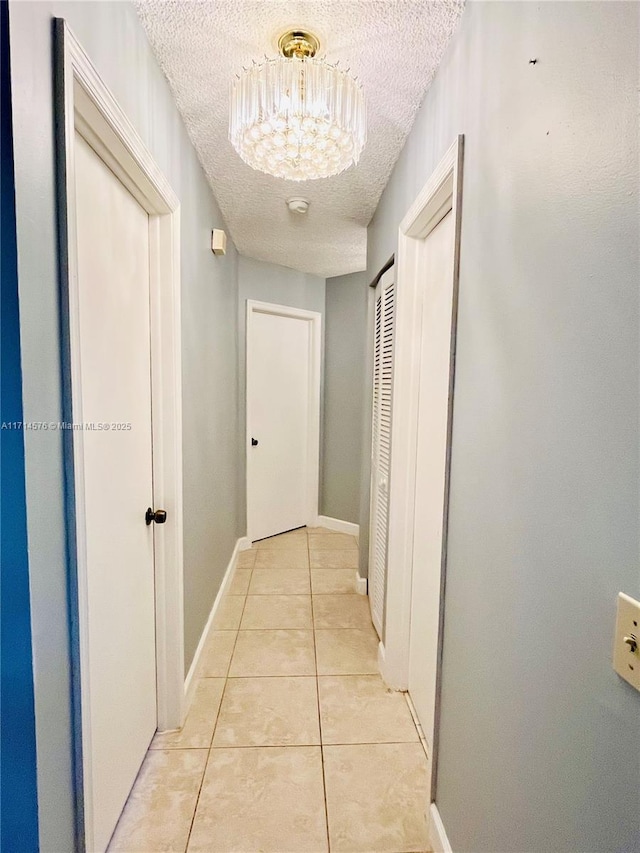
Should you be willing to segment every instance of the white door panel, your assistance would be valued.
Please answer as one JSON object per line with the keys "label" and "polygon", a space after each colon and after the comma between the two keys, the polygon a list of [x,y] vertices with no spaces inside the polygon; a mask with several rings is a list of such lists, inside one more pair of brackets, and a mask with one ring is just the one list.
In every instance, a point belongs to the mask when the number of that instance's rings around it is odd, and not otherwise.
{"label": "white door panel", "polygon": [[426,238],[422,311],[416,477],[409,672],[409,692],[425,734],[433,732],[435,707],[444,509],[451,356],[454,244],[454,218],[451,211]]}
{"label": "white door panel", "polygon": [[395,273],[393,269],[384,274],[377,286],[375,294],[374,337],[374,359],[372,427],[371,487],[369,568],[369,595],[372,620],[378,634],[382,638],[383,630],[387,568],[387,559],[392,400],[395,311]]}
{"label": "white door panel", "polygon": [[[311,395],[315,392],[310,386],[312,349],[312,324],[306,319],[254,311],[250,315],[247,333],[247,419],[249,432],[247,505],[249,536],[254,541],[308,524],[308,492],[310,457],[310,419],[312,415]],[[252,447],[251,438],[259,443]]]}
{"label": "white door panel", "polygon": [[88,841],[92,852],[105,850],[156,728],[156,679],[153,526],[145,525],[145,508],[153,506],[150,362],[149,267],[149,216],[81,136],[75,133],[79,314],[82,416],[85,423],[109,425],[108,429],[84,429],[82,437],[85,500],[88,621],[87,647],[80,651],[86,656],[88,683],[82,683],[82,694],[86,698],[84,746],[88,788],[91,792],[94,837]]}

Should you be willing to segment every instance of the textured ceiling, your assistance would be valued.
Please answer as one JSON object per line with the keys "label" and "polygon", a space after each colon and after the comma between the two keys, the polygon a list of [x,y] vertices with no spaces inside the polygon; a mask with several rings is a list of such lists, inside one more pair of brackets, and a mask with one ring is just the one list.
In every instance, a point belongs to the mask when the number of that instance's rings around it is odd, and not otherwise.
{"label": "textured ceiling", "polygon": [[[462,11],[463,0],[289,0],[136,0],[137,11],[168,81],[235,244],[241,254],[327,277],[364,269],[366,265],[366,229],[412,125],[417,110],[432,79]],[[307,28],[321,37],[320,55],[349,68],[363,84],[368,116],[368,139],[359,164],[335,177],[299,183],[277,179],[251,169],[238,156],[228,140],[229,85],[233,75],[255,60],[277,55],[277,37],[290,28]],[[302,195],[312,203],[307,216],[291,213],[284,204],[289,197]]]}

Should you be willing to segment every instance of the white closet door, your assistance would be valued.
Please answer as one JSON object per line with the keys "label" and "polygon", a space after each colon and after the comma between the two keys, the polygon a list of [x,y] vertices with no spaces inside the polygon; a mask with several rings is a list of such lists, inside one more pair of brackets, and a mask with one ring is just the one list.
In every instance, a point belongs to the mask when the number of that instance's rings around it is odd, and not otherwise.
{"label": "white closet door", "polygon": [[455,219],[450,211],[425,239],[421,321],[419,397],[416,461],[409,674],[408,689],[431,752],[433,745],[438,659],[444,524],[444,510],[447,475],[447,448],[450,413],[452,336],[453,332]]}
{"label": "white closet door", "polygon": [[390,269],[383,277],[376,288],[375,299],[374,349],[372,433],[370,529],[369,574],[369,591],[372,620],[380,638],[383,631],[387,567],[389,488],[391,433],[391,421],[395,316],[395,283],[394,270]]}
{"label": "white closet door", "polygon": [[153,506],[150,326],[149,216],[98,155],[78,133],[75,140],[80,381],[74,392],[84,423],[125,425],[121,428],[83,430],[81,467],[84,485],[84,521],[86,533],[86,634],[81,650],[83,665],[82,697],[85,795],[90,817],[86,850],[97,853],[105,850],[156,729],[156,685],[154,528],[145,523],[145,509]]}

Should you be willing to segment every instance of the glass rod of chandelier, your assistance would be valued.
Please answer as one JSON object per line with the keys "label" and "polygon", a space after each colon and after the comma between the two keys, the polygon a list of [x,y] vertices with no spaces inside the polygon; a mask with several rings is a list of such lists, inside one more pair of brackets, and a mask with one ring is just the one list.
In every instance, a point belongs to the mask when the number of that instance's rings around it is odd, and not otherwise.
{"label": "glass rod of chandelier", "polygon": [[232,83],[229,139],[243,160],[254,169],[288,180],[301,181],[337,175],[358,161],[366,140],[366,121],[364,97],[361,86],[349,73],[316,58],[278,57],[247,69]]}

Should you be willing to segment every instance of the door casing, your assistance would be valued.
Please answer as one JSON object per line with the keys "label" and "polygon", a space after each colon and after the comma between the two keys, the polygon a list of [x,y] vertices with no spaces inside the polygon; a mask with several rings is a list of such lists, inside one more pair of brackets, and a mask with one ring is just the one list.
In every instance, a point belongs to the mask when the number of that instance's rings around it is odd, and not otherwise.
{"label": "door casing", "polygon": [[[149,215],[150,267],[151,389],[153,416],[153,488],[155,505],[167,509],[168,520],[160,535],[154,535],[157,693],[158,729],[164,731],[182,726],[184,705],[182,441],[180,295],[180,207],[178,198],[63,18],[55,20],[55,29],[58,201],[62,334],[63,410],[66,423],[81,421],[77,241],[75,195],[75,132],[77,128]],[[77,833],[81,847],[92,849],[92,838],[91,743],[87,657],[88,610],[82,430],[64,429],[66,502],[71,622],[71,648]]]}
{"label": "door casing", "polygon": [[396,288],[397,300],[391,455],[390,499],[387,583],[384,640],[379,647],[379,664],[384,681],[394,689],[407,691],[409,684],[409,667],[416,465],[421,339],[420,293],[424,283],[423,276],[425,239],[450,210],[454,218],[453,298],[445,478],[443,500],[443,529],[440,574],[440,602],[438,623],[430,626],[437,640],[438,658],[433,692],[435,705],[434,731],[424,733],[431,750],[431,784],[429,799],[434,802],[437,763],[439,706],[444,618],[444,599],[446,576],[447,534],[455,362],[460,246],[463,153],[464,137],[460,134],[450,147],[408,210],[399,227]]}
{"label": "door casing", "polygon": [[[247,300],[246,321],[246,357],[248,366],[252,335],[252,322],[256,314],[260,313],[292,318],[309,322],[311,331],[311,340],[309,366],[309,407],[307,444],[308,452],[308,478],[306,486],[306,505],[305,510],[308,526],[315,526],[318,522],[319,482],[320,436],[320,400],[322,352],[322,317],[320,313],[281,305],[251,300]],[[247,379],[245,390],[246,410],[246,483],[247,495],[250,486],[249,479],[251,444],[251,414]],[[252,520],[247,513],[247,538],[253,542]]]}

